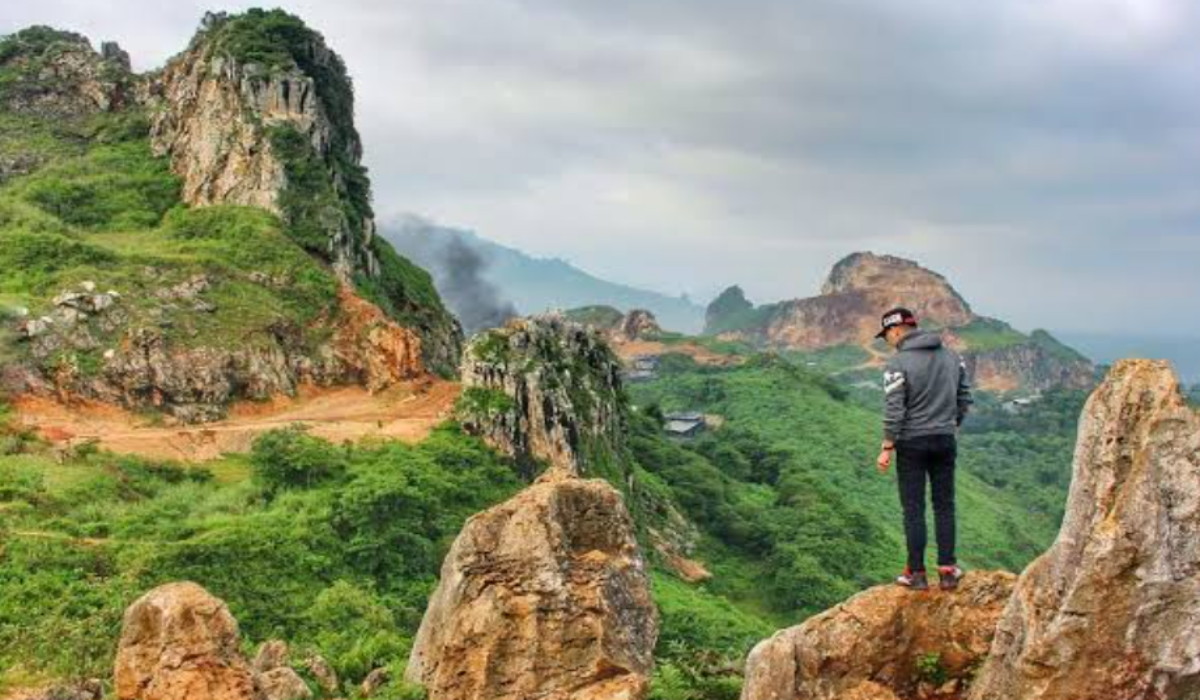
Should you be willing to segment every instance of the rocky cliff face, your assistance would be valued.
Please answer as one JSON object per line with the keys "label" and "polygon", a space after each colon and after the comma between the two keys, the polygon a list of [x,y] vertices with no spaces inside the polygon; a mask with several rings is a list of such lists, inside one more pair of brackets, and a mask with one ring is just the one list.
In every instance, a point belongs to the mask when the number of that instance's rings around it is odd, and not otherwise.
{"label": "rocky cliff face", "polygon": [[251,10],[237,17],[210,13],[187,49],[150,80],[146,92],[153,118],[150,135],[155,152],[169,156],[173,170],[182,180],[181,198],[190,205],[237,204],[259,207],[280,215],[294,241],[328,262],[343,281],[422,336],[425,363],[435,369],[450,370],[457,364],[462,342],[462,328],[440,303],[428,274],[396,254],[386,242],[376,237],[368,176],[361,165],[362,145],[354,124],[352,87],[342,59],[326,45],[321,35],[280,10]]}
{"label": "rocky cliff face", "polygon": [[469,519],[443,563],[440,579],[419,630],[406,675],[409,680],[426,686],[431,700],[519,700],[530,697],[551,700],[635,700],[646,696],[657,635],[657,612],[650,595],[646,566],[633,535],[633,524],[619,493],[604,481],[580,479],[554,469],[517,496]]}
{"label": "rocky cliff face", "polygon": [[[154,406],[186,424],[222,418],[230,402],[240,398],[265,399],[281,394],[292,395],[301,383],[328,385],[355,383],[374,391],[426,374],[421,355],[421,339],[411,330],[400,326],[343,284],[337,309],[329,323],[327,339],[314,348],[301,329],[280,324],[243,343],[177,347],[167,340],[161,327],[138,327],[125,332],[118,346],[102,351],[96,367],[85,367],[79,357],[94,357],[103,346],[99,338],[130,325],[130,314],[120,293],[87,285],[56,296],[54,313],[20,321],[19,326],[34,361],[50,369],[45,372],[27,370],[8,377],[9,390],[56,395],[68,403],[78,396],[135,409]],[[165,289],[165,296],[178,303],[205,304],[202,294],[210,283],[204,275]]]}
{"label": "rocky cliff face", "polygon": [[1008,600],[1016,577],[1008,572],[979,572],[968,574],[957,591],[920,594],[892,585],[874,587],[797,626],[784,630],[757,645],[749,655],[741,700],[898,700],[902,698],[958,698],[974,670],[988,652],[996,622]]}
{"label": "rocky cliff face", "polygon": [[998,625],[994,646],[973,690],[970,700],[1073,700],[1128,699],[1179,700],[1200,697],[1200,533],[1200,415],[1187,406],[1168,363],[1126,359],[1117,363],[1086,404],[1080,424],[1071,489],[1062,528],[1053,547],[1024,571]]}
{"label": "rocky cliff face", "polygon": [[976,387],[999,391],[1018,389],[1035,390],[1063,386],[1082,389],[1093,385],[1094,368],[1088,360],[1052,340],[1043,330],[1026,337],[1000,322],[978,316],[944,277],[902,257],[855,252],[834,265],[818,296],[753,307],[737,287],[729,288],[708,309],[708,332],[724,338],[746,340],[766,347],[802,350],[815,350],[842,345],[871,345],[882,312],[897,305],[912,308],[923,325],[943,328],[948,343],[963,354],[974,374]]}
{"label": "rocky cliff face", "polygon": [[621,408],[626,400],[620,382],[620,363],[597,331],[553,315],[511,320],[505,327],[477,335],[465,349],[461,373],[464,390],[459,412],[465,430],[483,437],[496,448],[517,458],[529,475],[537,472],[539,461],[571,474],[596,475],[612,467],[605,462],[620,446],[622,426]]}
{"label": "rocky cliff face", "polygon": [[[380,265],[370,246],[374,229],[365,190],[360,162],[362,146],[353,124],[352,94],[342,61],[319,36],[299,23],[276,35],[270,27],[259,27],[253,13],[232,18],[209,14],[188,49],[171,61],[152,82],[149,90],[155,107],[150,139],[157,152],[171,157],[172,168],[182,179],[182,199],[190,205],[239,204],[263,208],[290,219],[301,215],[287,206],[286,195],[300,177],[330,181],[333,196],[316,214],[330,261],[346,280],[354,273],[377,274]],[[296,158],[311,160],[309,173],[289,172]],[[288,152],[285,136],[296,137],[300,155]]]}

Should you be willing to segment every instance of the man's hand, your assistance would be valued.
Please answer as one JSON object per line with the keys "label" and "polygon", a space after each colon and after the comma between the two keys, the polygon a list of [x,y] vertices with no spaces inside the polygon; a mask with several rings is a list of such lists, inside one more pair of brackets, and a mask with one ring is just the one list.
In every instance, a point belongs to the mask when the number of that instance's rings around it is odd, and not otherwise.
{"label": "man's hand", "polygon": [[882,474],[886,474],[890,466],[894,449],[894,444],[890,441],[885,441],[882,446],[881,451],[877,460],[877,469]]}

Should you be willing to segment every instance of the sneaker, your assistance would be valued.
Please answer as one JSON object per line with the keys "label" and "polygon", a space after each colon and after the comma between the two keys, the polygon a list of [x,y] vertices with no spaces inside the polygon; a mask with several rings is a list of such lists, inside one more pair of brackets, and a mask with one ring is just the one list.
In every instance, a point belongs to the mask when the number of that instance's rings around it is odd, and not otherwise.
{"label": "sneaker", "polygon": [[896,578],[895,584],[917,590],[928,590],[928,585],[927,576],[925,571],[912,571],[910,567],[906,566],[903,573]]}
{"label": "sneaker", "polygon": [[939,566],[938,570],[939,576],[939,587],[943,590],[952,590],[956,588],[964,574],[963,570],[955,564],[950,566]]}

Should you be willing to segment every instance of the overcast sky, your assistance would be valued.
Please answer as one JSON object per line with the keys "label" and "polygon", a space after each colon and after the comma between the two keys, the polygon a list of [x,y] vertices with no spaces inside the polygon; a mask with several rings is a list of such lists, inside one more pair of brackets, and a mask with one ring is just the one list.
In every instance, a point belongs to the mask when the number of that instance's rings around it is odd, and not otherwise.
{"label": "overcast sky", "polygon": [[[778,0],[603,0],[341,0],[282,3],[317,28],[345,59],[356,85],[357,113],[380,218],[409,211],[544,256],[558,256],[606,278],[706,300],[729,283],[740,283],[755,302],[812,295],[835,260],[856,249],[907,255],[947,275],[981,313],[1003,317],[1023,329],[1098,330],[1113,325],[1155,332],[1196,333],[1200,278],[1200,5],[1192,0]],[[185,46],[204,11],[255,5],[149,1],[41,0],[3,4],[0,33],[41,22],[121,42],[139,70],[154,68]]]}

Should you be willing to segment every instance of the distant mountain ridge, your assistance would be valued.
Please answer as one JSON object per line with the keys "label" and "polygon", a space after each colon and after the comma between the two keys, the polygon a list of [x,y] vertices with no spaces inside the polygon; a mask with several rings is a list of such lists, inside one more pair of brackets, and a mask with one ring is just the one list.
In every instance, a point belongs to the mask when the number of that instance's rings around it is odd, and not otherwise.
{"label": "distant mountain ridge", "polygon": [[447,256],[453,241],[457,241],[479,255],[485,263],[478,273],[523,315],[555,309],[566,309],[594,305],[610,305],[624,312],[639,308],[650,310],[666,329],[693,334],[700,332],[703,325],[704,307],[682,296],[677,297],[603,280],[559,258],[538,258],[487,239],[472,231],[439,225],[416,216],[405,216],[379,224],[379,233],[403,254],[432,272],[442,294],[448,297],[452,308],[454,295],[445,285]]}

